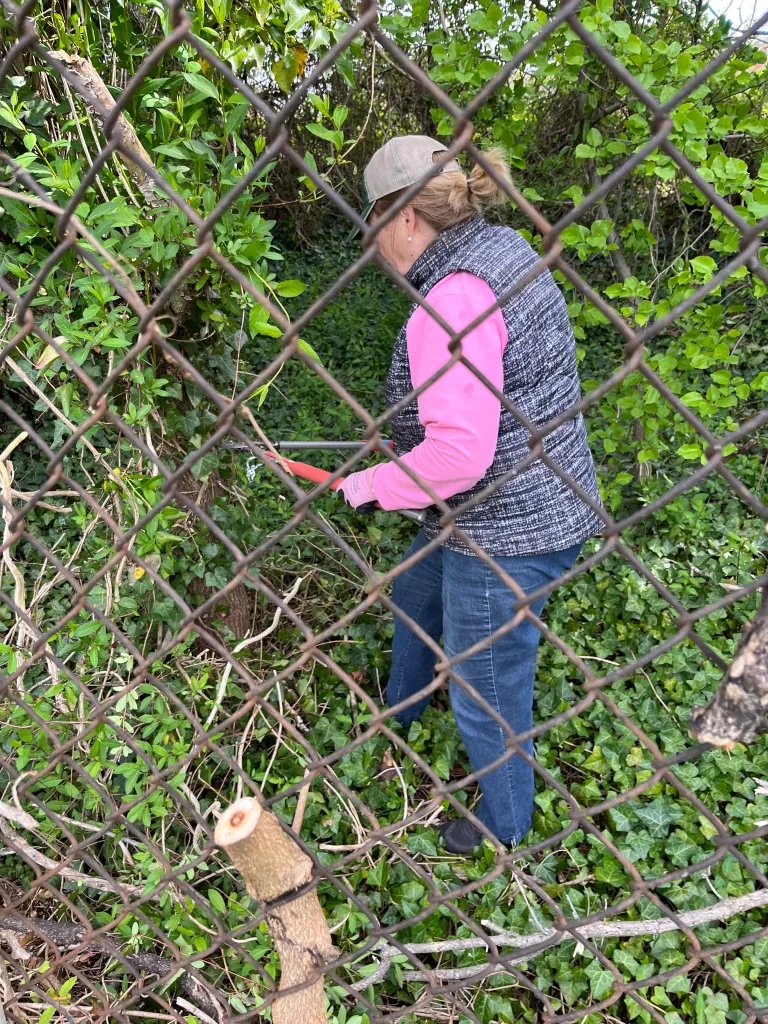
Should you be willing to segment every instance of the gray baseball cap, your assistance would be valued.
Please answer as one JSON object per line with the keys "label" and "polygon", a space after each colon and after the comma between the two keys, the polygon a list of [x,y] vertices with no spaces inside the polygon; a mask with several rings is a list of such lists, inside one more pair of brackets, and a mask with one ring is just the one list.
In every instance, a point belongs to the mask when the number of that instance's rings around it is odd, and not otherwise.
{"label": "gray baseball cap", "polygon": [[[427,136],[409,135],[394,138],[381,147],[370,160],[364,171],[362,187],[363,209],[361,215],[366,222],[374,206],[378,200],[401,190],[419,181],[432,169],[434,153],[446,152],[447,146]],[[442,171],[461,171],[458,162],[454,159],[443,165]],[[354,238],[358,233],[358,229],[354,227],[349,237]]]}

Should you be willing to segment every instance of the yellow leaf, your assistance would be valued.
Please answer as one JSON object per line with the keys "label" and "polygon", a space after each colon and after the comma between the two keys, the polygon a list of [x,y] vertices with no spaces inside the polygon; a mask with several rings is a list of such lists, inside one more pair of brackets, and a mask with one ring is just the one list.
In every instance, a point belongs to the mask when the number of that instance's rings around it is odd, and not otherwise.
{"label": "yellow leaf", "polygon": [[[41,356],[35,364],[35,368],[39,370],[43,370],[51,363],[58,358],[60,358],[59,354],[52,345],[46,345]],[[58,336],[54,340],[60,347],[64,348],[67,339],[62,336]]]}
{"label": "yellow leaf", "polygon": [[302,76],[309,56],[308,51],[302,46],[298,45],[291,48],[296,58],[297,66],[297,77]]}
{"label": "yellow leaf", "polygon": [[134,579],[137,580],[141,579],[145,573],[145,569],[139,566],[135,566],[133,570]]}

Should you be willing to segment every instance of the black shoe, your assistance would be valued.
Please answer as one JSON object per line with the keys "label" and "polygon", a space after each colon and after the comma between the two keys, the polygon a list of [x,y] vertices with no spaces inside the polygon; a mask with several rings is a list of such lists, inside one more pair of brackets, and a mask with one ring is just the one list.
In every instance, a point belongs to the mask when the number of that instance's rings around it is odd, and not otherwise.
{"label": "black shoe", "polygon": [[482,843],[483,835],[477,828],[464,818],[460,818],[441,824],[438,828],[445,849],[452,854],[469,855]]}

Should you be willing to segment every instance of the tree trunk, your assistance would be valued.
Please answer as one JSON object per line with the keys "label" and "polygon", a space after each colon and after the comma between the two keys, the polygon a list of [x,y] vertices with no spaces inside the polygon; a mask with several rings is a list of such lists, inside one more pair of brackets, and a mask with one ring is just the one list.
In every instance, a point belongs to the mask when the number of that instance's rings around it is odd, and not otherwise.
{"label": "tree trunk", "polygon": [[[247,589],[242,582],[221,598],[221,603],[204,615],[201,620],[207,629],[213,629],[213,623],[228,628],[236,638],[244,638],[251,627],[255,605],[255,591]],[[213,472],[206,482],[197,481],[189,474],[182,478],[178,486],[178,491],[195,501],[205,512],[209,511],[216,497],[224,492],[218,473]],[[206,601],[213,592],[205,583],[203,578],[196,578],[189,584],[189,593]],[[186,508],[180,500],[177,505],[183,512]]]}
{"label": "tree trunk", "polygon": [[765,731],[768,711],[768,586],[763,589],[761,604],[753,620],[745,626],[734,658],[712,699],[704,706],[693,709],[689,721],[689,730],[696,739],[729,750],[737,743],[749,744],[759,733]]}

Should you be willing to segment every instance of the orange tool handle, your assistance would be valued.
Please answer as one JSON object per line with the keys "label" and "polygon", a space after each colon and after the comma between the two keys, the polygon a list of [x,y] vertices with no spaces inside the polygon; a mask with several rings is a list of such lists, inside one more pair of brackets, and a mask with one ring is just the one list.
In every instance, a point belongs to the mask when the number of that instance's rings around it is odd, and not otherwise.
{"label": "orange tool handle", "polygon": [[[280,456],[279,461],[274,454],[268,451],[264,451],[264,454],[275,461],[286,464],[296,476],[300,478],[316,484],[322,484],[333,474],[314,466]],[[336,479],[331,485],[329,489],[334,491],[338,489],[344,478]]]}

